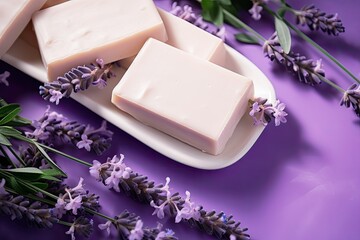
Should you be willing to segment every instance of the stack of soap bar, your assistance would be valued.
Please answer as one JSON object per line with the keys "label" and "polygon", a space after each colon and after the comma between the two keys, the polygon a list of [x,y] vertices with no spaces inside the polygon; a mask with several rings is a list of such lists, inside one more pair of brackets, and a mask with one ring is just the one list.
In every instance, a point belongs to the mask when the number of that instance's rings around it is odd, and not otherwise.
{"label": "stack of soap bar", "polygon": [[153,39],[149,39],[139,53],[130,67],[112,93],[112,102],[119,108],[146,124],[162,131],[208,153],[215,155],[221,153],[242,116],[248,108],[248,100],[253,97],[253,85],[251,80],[198,57]]}
{"label": "stack of soap bar", "polygon": [[[167,33],[168,37],[168,41],[166,43],[177,48],[214,63],[223,66],[225,61],[225,45],[221,39],[211,34],[176,16],[163,10],[158,8],[159,13],[164,23]],[[135,57],[135,56],[120,61],[120,64],[122,67],[127,69],[131,64]]]}
{"label": "stack of soap bar", "polygon": [[63,3],[40,11],[33,16],[33,22],[43,62],[47,70],[49,81],[54,81],[58,77],[75,66],[89,63],[98,58],[102,59],[107,63],[135,55],[141,48],[147,39],[151,37],[158,39],[162,41],[166,41],[167,37],[164,25],[152,0],[108,0],[104,1],[94,0],[77,0]]}
{"label": "stack of soap bar", "polygon": [[40,9],[47,0],[39,0],[35,1],[29,0],[0,0],[0,58],[9,49],[21,33],[26,26],[30,20],[34,12]]}

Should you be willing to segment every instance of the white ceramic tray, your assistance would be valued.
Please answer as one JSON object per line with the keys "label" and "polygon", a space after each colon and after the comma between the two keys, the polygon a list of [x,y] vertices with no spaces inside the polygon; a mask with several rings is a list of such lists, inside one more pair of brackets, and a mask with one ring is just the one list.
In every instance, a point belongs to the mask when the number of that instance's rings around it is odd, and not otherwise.
{"label": "white ceramic tray", "polygon": [[[72,98],[113,124],[155,150],[174,160],[189,166],[202,169],[219,169],[230,165],[241,159],[244,155],[252,146],[258,138],[264,129],[264,126],[254,126],[251,118],[247,113],[242,119],[238,125],[233,135],[227,144],[224,151],[219,155],[215,156],[207,154],[157,130],[145,125],[118,109],[110,102],[112,90],[123,75],[126,70],[119,68],[116,73],[117,77],[111,81],[106,89],[101,90],[95,87],[81,93],[72,94]],[[225,67],[233,71],[248,77],[253,80],[255,88],[255,96],[267,98],[273,104],[276,98],[274,88],[267,78],[254,64],[241,54],[230,47],[226,46],[227,55]],[[3,56],[3,60],[27,74],[43,82],[47,79],[44,67],[38,50],[26,42],[19,38],[5,56]]]}

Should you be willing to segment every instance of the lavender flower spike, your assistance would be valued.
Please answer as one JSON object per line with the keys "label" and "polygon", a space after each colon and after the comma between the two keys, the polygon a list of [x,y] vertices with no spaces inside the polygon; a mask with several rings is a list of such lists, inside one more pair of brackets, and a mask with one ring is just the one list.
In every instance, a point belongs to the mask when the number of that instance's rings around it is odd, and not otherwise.
{"label": "lavender flower spike", "polygon": [[1,83],[4,84],[5,86],[9,86],[9,83],[7,79],[10,75],[11,74],[7,71],[3,72],[5,73],[0,74],[0,85]]}
{"label": "lavender flower spike", "polygon": [[[155,208],[154,214],[161,218],[166,216],[173,217],[178,221],[184,222],[188,222],[191,226],[195,226],[220,239],[229,239],[232,234],[238,239],[242,240],[249,239],[246,228],[240,228],[240,223],[232,220],[232,216],[226,216],[223,212],[217,213],[214,211],[209,212],[204,210],[201,206],[196,206],[190,199],[190,192],[185,193],[187,196],[184,200],[179,193],[170,194],[169,187],[170,178],[166,178],[166,184],[155,185],[154,181],[149,181],[147,177],[135,172],[128,167],[128,174],[119,178],[118,187],[121,191],[135,199],[150,205]],[[113,164],[109,157],[106,163],[101,163],[95,160],[90,170],[90,174],[105,185],[108,184],[104,181],[113,175]],[[131,223],[131,229],[133,229],[138,219],[130,217],[129,213],[124,213],[117,218],[124,223],[126,218],[129,227],[123,226],[121,227],[114,223],[117,229],[122,229],[120,232],[120,239],[127,239],[131,231],[123,230],[129,228]],[[175,239],[170,232],[163,232],[157,231],[158,235],[152,239]],[[144,229],[144,239],[147,239],[147,233]],[[126,164],[120,167],[127,169]]]}
{"label": "lavender flower spike", "polygon": [[274,107],[271,103],[267,103],[267,99],[262,98],[258,98],[250,102],[251,104],[251,110],[249,114],[254,120],[254,124],[257,125],[262,125],[266,126],[274,117],[275,122],[275,126],[279,126],[281,122],[286,124],[287,120],[285,117],[288,115],[284,110],[285,108],[285,104],[280,102],[281,101],[277,100]]}
{"label": "lavender flower spike", "polygon": [[100,155],[110,147],[113,133],[107,129],[105,120],[97,130],[92,127],[93,126],[81,124],[75,121],[69,121],[62,115],[50,110],[50,106],[40,119],[32,122],[33,130],[25,132],[26,136],[37,140],[43,143],[48,144],[56,145],[70,143],[76,145],[79,149],[84,148],[88,151],[93,150],[96,154]]}
{"label": "lavender flower spike", "polygon": [[87,89],[92,85],[97,86],[102,89],[107,85],[107,81],[111,78],[116,76],[115,75],[112,70],[113,66],[117,64],[117,62],[106,64],[105,65],[103,59],[97,59],[94,63],[78,66],[73,68],[62,76],[58,77],[55,81],[49,83],[45,83],[44,86],[39,86],[39,93],[44,99],[49,101],[58,104],[61,98],[66,98],[70,97],[71,93],[74,92],[83,91]]}
{"label": "lavender flower spike", "polygon": [[75,237],[75,233],[86,238],[89,238],[93,230],[93,220],[82,216],[78,218],[77,218],[66,233],[66,234],[71,235],[71,239],[73,240],[77,239]]}
{"label": "lavender flower spike", "polygon": [[142,227],[143,229],[143,222],[139,219],[136,223],[135,228],[132,230],[131,231],[129,236],[129,240],[139,240],[143,239],[144,233]]}
{"label": "lavender flower spike", "polygon": [[341,33],[345,32],[345,29],[343,25],[341,20],[339,19],[337,14],[327,14],[321,11],[313,5],[309,5],[311,6],[306,6],[304,7],[300,10],[295,10],[294,13],[296,17],[297,24],[306,25],[312,30],[317,30],[321,29],[322,31],[331,35],[337,36],[340,32]]}
{"label": "lavender flower spike", "polygon": [[360,117],[360,85],[354,84],[353,84],[345,91],[340,103],[340,105],[343,105],[348,108],[351,106],[352,106],[357,116]]}
{"label": "lavender flower spike", "polygon": [[5,189],[5,183],[6,183],[5,179],[1,179],[0,186],[0,196],[3,195],[7,195],[8,194],[6,190]]}
{"label": "lavender flower spike", "polygon": [[289,54],[286,54],[281,47],[279,41],[276,31],[271,37],[271,38],[266,41],[263,46],[264,54],[272,61],[276,60],[280,64],[285,66],[288,70],[293,72],[297,77],[299,81],[311,85],[319,84],[321,81],[320,76],[324,77],[325,73],[322,68],[322,64],[320,60],[315,61],[311,59],[307,59],[305,56],[301,56],[299,53],[295,53],[291,51]]}

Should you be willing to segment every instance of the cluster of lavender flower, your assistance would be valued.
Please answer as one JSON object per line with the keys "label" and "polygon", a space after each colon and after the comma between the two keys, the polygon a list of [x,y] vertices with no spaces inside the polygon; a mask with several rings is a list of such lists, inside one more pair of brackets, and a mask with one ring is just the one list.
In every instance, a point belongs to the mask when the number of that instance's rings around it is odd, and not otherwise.
{"label": "cluster of lavender flower", "polygon": [[54,111],[50,111],[50,107],[48,107],[43,116],[39,120],[35,120],[32,124],[33,128],[25,133],[27,137],[35,139],[40,142],[50,145],[58,145],[72,143],[80,149],[83,148],[89,151],[94,151],[98,155],[100,155],[110,147],[113,133],[107,129],[106,121],[103,122],[99,129],[95,129],[89,125],[81,124],[75,121],[69,121],[61,114]]}
{"label": "cluster of lavender flower", "polygon": [[[208,212],[204,210],[202,206],[196,205],[190,198],[190,192],[186,191],[186,199],[182,198],[178,192],[171,194],[169,186],[170,178],[166,178],[166,185],[156,185],[145,176],[135,172],[124,163],[124,155],[119,156],[115,156],[109,159],[104,163],[94,160],[92,165],[89,170],[91,175],[97,180],[106,186],[118,192],[122,191],[133,198],[150,205],[155,209],[153,214],[161,219],[166,216],[175,218],[176,223],[183,221],[188,222],[191,226],[195,226],[220,239],[226,238],[229,239],[248,239],[249,235],[245,233],[248,229],[239,227],[240,223],[232,220],[232,216],[226,216],[223,212],[217,213],[213,211]],[[105,227],[109,233],[111,224],[107,222]]]}
{"label": "cluster of lavender flower", "polygon": [[[204,22],[202,16],[197,14],[193,11],[192,7],[188,5],[184,5],[183,7],[179,6],[177,2],[172,3],[172,8],[170,11],[172,14],[195,25],[196,26],[204,30],[208,30],[209,26],[208,24]],[[212,32],[211,33],[224,41],[226,40],[226,31],[225,26],[221,26],[221,27],[216,29],[216,31]]]}
{"label": "cluster of lavender flower", "polygon": [[96,86],[102,89],[107,86],[107,81],[111,78],[116,76],[112,70],[113,66],[119,64],[116,62],[105,64],[102,59],[96,59],[96,62],[86,65],[84,65],[73,68],[68,72],[63,75],[65,76],[58,77],[56,81],[50,83],[46,83],[42,86],[39,87],[39,93],[44,99],[49,101],[58,104],[60,100],[64,97],[70,97],[71,93],[74,92],[83,91],[89,88],[91,85]]}

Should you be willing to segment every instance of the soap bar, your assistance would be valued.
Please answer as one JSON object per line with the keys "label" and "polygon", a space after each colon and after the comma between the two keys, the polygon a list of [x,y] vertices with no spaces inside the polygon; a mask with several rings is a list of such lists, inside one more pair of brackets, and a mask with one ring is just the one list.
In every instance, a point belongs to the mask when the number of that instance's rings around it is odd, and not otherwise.
{"label": "soap bar", "polygon": [[[19,37],[20,38],[29,44],[33,47],[37,49],[39,48],[36,37],[32,21],[30,21],[22,32]],[[40,8],[43,9],[68,1],[69,0],[47,0],[45,4]]]}
{"label": "soap bar", "polygon": [[33,17],[33,22],[43,62],[47,70],[48,80],[52,81],[75,66],[89,63],[98,58],[103,59],[105,64],[111,62],[135,55],[140,49],[149,37],[153,37],[162,41],[166,41],[167,37],[164,25],[152,0],[105,0],[101,1],[97,0],[77,0],[63,3],[37,12]]}
{"label": "soap bar", "polygon": [[0,59],[12,45],[24,29],[30,20],[34,12],[40,9],[47,0],[1,0],[0,3]]}
{"label": "soap bar", "polygon": [[[225,61],[225,45],[221,39],[190,23],[178,17],[159,8],[158,9],[159,13],[164,23],[167,33],[168,37],[168,41],[166,43],[177,48],[185,51],[212,62],[221,66],[223,66]],[[124,68],[128,68],[134,59],[136,57],[131,57],[120,61],[120,65]]]}
{"label": "soap bar", "polygon": [[112,93],[112,103],[122,110],[144,123],[168,134],[205,152],[215,155],[221,153],[242,116],[248,108],[248,100],[253,97],[253,82],[247,78],[200,58],[153,39],[149,39],[139,53],[136,58]]}

